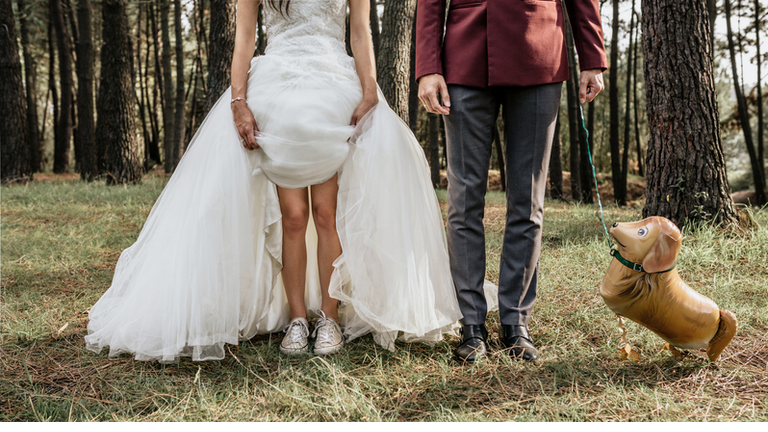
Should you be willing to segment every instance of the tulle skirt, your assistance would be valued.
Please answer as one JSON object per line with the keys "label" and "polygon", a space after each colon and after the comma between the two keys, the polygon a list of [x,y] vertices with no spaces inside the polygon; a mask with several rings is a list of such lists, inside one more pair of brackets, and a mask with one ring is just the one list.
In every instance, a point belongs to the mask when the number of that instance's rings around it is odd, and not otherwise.
{"label": "tulle skirt", "polygon": [[[259,150],[247,151],[241,144],[231,115],[229,90],[220,98],[198,130],[170,180],[154,206],[136,242],[120,255],[111,286],[90,311],[86,347],[96,353],[109,346],[110,356],[131,352],[136,359],[172,362],[185,355],[195,360],[222,359],[225,344],[284,329],[289,317],[282,279],[282,225],[276,186],[300,188],[324,182],[338,173],[337,228],[343,251],[335,262],[329,292],[340,301],[340,323],[348,340],[372,332],[376,342],[391,351],[396,339],[433,342],[454,331],[461,316],[451,278],[443,222],[423,152],[405,123],[387,105],[383,97],[355,128],[348,124],[363,95],[351,64],[347,74],[322,74],[292,78],[277,56],[262,56],[251,62],[247,100],[261,132]],[[317,237],[310,220],[307,236],[308,256],[306,302],[310,313],[320,307],[321,298],[316,255]]]}

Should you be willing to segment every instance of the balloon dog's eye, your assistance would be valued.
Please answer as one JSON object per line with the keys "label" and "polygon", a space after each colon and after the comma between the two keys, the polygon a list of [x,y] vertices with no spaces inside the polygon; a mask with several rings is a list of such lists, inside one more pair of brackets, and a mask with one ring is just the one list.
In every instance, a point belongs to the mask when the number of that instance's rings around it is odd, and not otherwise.
{"label": "balloon dog's eye", "polygon": [[643,227],[638,230],[638,235],[641,237],[645,237],[648,233],[648,229],[644,227]]}

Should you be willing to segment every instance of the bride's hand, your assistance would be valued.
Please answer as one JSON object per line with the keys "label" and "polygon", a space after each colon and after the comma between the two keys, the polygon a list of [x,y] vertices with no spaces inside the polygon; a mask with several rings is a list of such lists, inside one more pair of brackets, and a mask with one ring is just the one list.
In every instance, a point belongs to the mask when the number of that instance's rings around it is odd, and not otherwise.
{"label": "bride's hand", "polygon": [[231,104],[231,108],[233,113],[233,117],[241,142],[246,149],[253,150],[260,147],[259,146],[255,138],[258,136],[259,132],[255,118],[244,100],[238,100]]}
{"label": "bride's hand", "polygon": [[378,95],[374,95],[369,97],[365,97],[359,106],[355,110],[352,116],[351,125],[356,126],[362,117],[370,111],[374,107],[378,104]]}

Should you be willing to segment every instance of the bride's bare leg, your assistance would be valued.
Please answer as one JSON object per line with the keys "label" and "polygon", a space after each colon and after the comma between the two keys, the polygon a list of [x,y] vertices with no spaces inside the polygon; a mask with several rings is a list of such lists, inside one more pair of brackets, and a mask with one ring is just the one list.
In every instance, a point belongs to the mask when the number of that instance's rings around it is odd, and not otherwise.
{"label": "bride's bare leg", "polygon": [[308,189],[286,189],[277,187],[282,216],[283,236],[283,249],[282,254],[283,262],[282,277],[290,312],[290,319],[301,317],[306,318],[306,311],[304,296],[306,282],[307,252],[305,239],[309,216],[309,210]]}
{"label": "bride's bare leg", "polygon": [[338,321],[338,301],[329,296],[329,286],[335,260],[342,253],[340,242],[336,228],[336,210],[338,187],[338,175],[321,184],[312,186],[312,213],[318,236],[318,261],[319,273],[322,291],[322,309],[326,316]]}

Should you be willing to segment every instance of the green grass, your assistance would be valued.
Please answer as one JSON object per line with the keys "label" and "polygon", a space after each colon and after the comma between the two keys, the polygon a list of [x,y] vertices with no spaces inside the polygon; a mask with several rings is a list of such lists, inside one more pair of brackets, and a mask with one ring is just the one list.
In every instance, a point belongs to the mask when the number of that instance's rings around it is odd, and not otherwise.
{"label": "green grass", "polygon": [[[220,420],[322,421],[415,420],[434,421],[512,420],[553,421],[768,421],[768,215],[764,212],[753,215],[759,226],[744,233],[702,227],[686,235],[677,268],[688,284],[738,315],[740,331],[717,364],[709,364],[700,351],[679,362],[660,349],[664,342],[648,330],[628,322],[629,338],[641,355],[639,362],[622,361],[617,354],[620,338],[615,317],[605,306],[597,291],[609,260],[596,206],[572,205],[547,200],[538,299],[530,329],[544,360],[540,366],[516,362],[497,352],[496,337],[491,337],[492,355],[482,364],[464,367],[451,360],[455,338],[433,345],[398,343],[396,352],[383,351],[367,336],[352,342],[342,353],[328,358],[282,356],[277,348],[281,335],[261,336],[231,347],[223,361],[197,363],[187,360],[172,365],[138,362],[126,355],[113,359],[84,350],[88,309],[109,286],[114,265],[121,250],[133,243],[164,182],[160,177],[147,177],[139,186],[122,187],[55,181],[2,188],[2,271],[0,381],[0,421],[69,420],[215,421]],[[497,282],[504,214],[504,195],[490,191],[486,213],[488,278]],[[640,219],[640,209],[608,207],[607,223]],[[499,320],[495,313],[489,316],[489,327],[494,332]]]}

